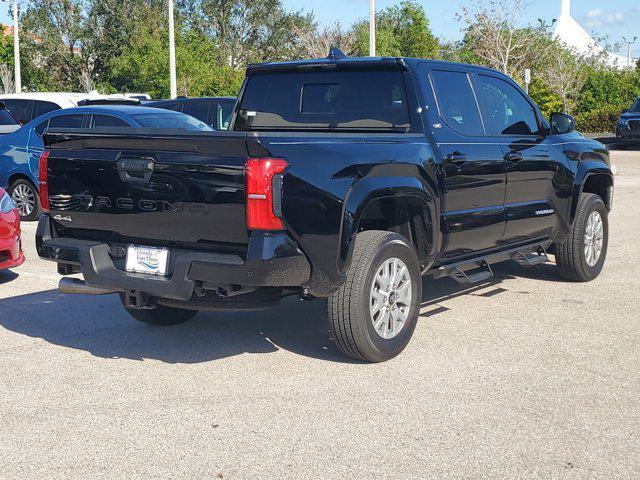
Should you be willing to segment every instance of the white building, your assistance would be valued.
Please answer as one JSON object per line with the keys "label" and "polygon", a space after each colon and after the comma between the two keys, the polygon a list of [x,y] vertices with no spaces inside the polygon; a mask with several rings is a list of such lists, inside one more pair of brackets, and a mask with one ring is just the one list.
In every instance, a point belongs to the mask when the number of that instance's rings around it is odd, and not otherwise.
{"label": "white building", "polygon": [[607,64],[611,66],[623,69],[627,67],[628,61],[626,57],[607,51],[595,41],[592,37],[571,15],[571,0],[562,0],[561,15],[557,22],[554,33],[554,38],[558,39],[574,50],[579,54],[587,56],[596,55],[603,55]]}

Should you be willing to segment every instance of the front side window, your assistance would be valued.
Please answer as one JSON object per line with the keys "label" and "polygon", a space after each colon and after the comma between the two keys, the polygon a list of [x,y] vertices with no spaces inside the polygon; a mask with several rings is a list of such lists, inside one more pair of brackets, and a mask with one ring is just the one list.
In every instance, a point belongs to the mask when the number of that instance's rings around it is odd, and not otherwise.
{"label": "front side window", "polygon": [[477,92],[487,134],[500,135],[537,135],[540,129],[534,108],[517,89],[505,81],[497,78],[479,74]]}
{"label": "front side window", "polygon": [[59,128],[82,128],[83,124],[84,114],[76,114],[74,115],[63,115],[51,118],[49,123],[48,129]]}
{"label": "front side window", "polygon": [[464,135],[484,135],[480,115],[469,77],[466,73],[449,71],[432,71],[430,75],[441,118],[449,127]]}
{"label": "front side window", "polygon": [[236,129],[246,131],[273,131],[281,130],[304,131],[361,131],[384,132],[407,132],[412,127],[402,73],[397,71],[325,71],[321,72],[292,72],[256,74],[249,78],[236,121]]}

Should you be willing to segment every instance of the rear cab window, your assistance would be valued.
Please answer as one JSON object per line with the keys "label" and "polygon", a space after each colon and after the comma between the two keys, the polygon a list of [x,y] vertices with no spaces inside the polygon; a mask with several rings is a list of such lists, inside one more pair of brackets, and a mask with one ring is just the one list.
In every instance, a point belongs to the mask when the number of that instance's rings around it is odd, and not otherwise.
{"label": "rear cab window", "polygon": [[409,132],[412,126],[403,74],[401,71],[350,71],[346,71],[254,73],[248,80],[236,120],[235,129],[245,131],[284,131],[391,132]]}

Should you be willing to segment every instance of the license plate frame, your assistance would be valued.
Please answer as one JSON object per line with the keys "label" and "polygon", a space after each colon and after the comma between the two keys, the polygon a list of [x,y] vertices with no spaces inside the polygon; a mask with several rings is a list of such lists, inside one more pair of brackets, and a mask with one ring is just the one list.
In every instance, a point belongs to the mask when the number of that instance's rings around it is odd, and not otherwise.
{"label": "license plate frame", "polygon": [[125,270],[130,273],[142,274],[156,276],[166,277],[168,272],[169,258],[169,249],[161,247],[154,247],[139,245],[128,245],[125,266]]}

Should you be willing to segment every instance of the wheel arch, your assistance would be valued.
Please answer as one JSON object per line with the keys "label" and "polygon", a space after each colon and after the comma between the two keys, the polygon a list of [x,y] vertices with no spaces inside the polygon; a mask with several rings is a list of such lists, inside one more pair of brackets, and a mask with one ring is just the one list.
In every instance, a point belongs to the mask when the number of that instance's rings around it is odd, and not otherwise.
{"label": "wheel arch", "polygon": [[375,230],[393,231],[407,237],[416,249],[422,268],[434,263],[440,239],[439,218],[439,203],[433,189],[428,185],[424,184],[414,177],[379,177],[361,179],[346,199],[341,229],[338,265],[340,272],[344,273],[350,266],[356,235],[362,231]]}
{"label": "wheel arch", "polygon": [[575,182],[570,215],[570,224],[572,225],[575,220],[580,196],[583,193],[592,193],[601,197],[607,208],[610,211],[613,205],[613,196],[614,176],[610,167],[604,163],[596,162],[588,162],[581,165],[577,173]]}
{"label": "wheel arch", "polygon": [[16,181],[20,179],[23,179],[27,181],[33,185],[38,193],[39,195],[39,188],[37,182],[34,182],[34,179],[32,178],[27,174],[20,172],[11,173],[7,181],[7,187],[9,187]]}

